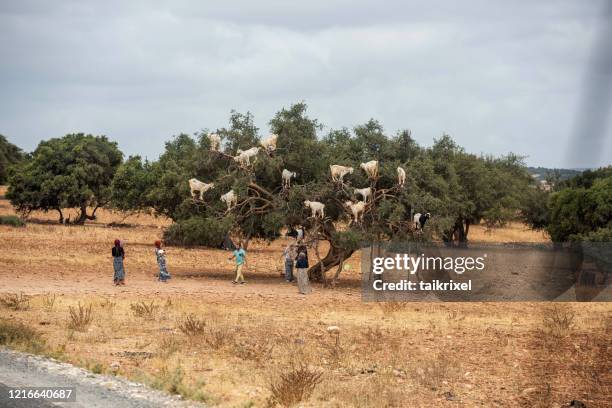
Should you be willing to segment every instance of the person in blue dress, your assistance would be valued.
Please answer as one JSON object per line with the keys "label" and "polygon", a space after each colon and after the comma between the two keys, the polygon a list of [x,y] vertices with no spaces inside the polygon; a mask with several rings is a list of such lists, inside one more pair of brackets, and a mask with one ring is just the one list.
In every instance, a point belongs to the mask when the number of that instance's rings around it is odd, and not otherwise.
{"label": "person in blue dress", "polygon": [[114,242],[114,246],[112,249],[114,276],[113,280],[115,285],[125,285],[125,276],[124,263],[125,253],[124,249],[121,245],[121,241],[117,238]]}
{"label": "person in blue dress", "polygon": [[166,261],[165,252],[161,247],[161,241],[156,239],[155,244],[156,249],[155,250],[157,261],[159,268],[159,281],[164,282],[171,278],[171,277],[167,269]]}

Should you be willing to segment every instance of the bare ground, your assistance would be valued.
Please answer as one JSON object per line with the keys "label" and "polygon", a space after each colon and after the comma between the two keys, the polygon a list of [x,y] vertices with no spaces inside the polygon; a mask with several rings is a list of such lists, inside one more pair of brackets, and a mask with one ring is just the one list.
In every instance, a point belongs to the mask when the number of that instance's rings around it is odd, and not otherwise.
{"label": "bare ground", "polygon": [[[0,306],[0,316],[36,327],[47,341],[47,352],[89,369],[119,375],[181,393],[221,407],[264,406],[270,403],[272,384],[278,385],[281,377],[300,365],[323,376],[310,397],[304,399],[303,406],[357,407],[506,406],[561,406],[576,398],[591,407],[609,406],[612,358],[608,345],[612,328],[612,308],[606,303],[548,305],[535,303],[440,303],[374,304],[361,302],[358,254],[349,260],[350,267],[334,290],[314,285],[315,292],[307,297],[299,295],[295,286],[280,280],[282,240],[271,244],[254,243],[249,251],[245,286],[231,285],[232,265],[223,250],[168,248],[168,264],[174,279],[165,284],[155,281],[156,264],[152,245],[169,221],[145,216],[130,218],[102,211],[97,222],[81,227],[44,224],[56,214],[34,214],[38,222],[23,228],[0,227],[0,294],[23,293],[32,296],[23,311]],[[471,239],[499,241],[541,241],[547,238],[514,223],[506,229],[490,233],[473,226]],[[127,286],[113,287],[110,249],[114,238],[126,240]],[[92,321],[81,331],[70,327],[69,309],[79,305],[92,306]],[[180,330],[189,314],[205,323],[202,333],[190,336]],[[135,224],[124,229],[105,226],[111,221]],[[0,200],[0,215],[12,212],[7,202]],[[566,327],[559,322],[558,316],[574,320]],[[153,305],[151,313],[136,310],[143,305]],[[328,333],[328,326],[339,326],[339,334]],[[183,372],[177,386],[173,373]]]}

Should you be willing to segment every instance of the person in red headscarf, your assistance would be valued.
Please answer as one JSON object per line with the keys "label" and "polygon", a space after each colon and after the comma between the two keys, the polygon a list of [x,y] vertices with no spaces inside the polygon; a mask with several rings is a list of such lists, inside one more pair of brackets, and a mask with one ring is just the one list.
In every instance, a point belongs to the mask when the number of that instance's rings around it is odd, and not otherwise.
{"label": "person in red headscarf", "polygon": [[120,240],[116,239],[114,242],[114,246],[112,249],[113,262],[114,272],[114,285],[125,285],[125,275],[124,264],[125,252]]}

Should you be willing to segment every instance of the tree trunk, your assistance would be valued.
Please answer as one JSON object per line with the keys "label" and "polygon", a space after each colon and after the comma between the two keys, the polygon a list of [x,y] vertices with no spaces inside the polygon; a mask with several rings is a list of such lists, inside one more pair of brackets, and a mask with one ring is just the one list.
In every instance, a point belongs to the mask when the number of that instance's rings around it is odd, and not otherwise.
{"label": "tree trunk", "polygon": [[332,245],[329,251],[325,257],[319,262],[313,266],[309,267],[308,274],[311,280],[321,283],[324,281],[324,274],[322,271],[326,272],[333,267],[338,265],[342,262],[347,259],[353,254],[354,250],[347,250],[336,247]]}
{"label": "tree trunk", "polygon": [[64,223],[64,218],[63,213],[61,209],[62,208],[56,208],[56,212],[57,210],[59,214],[59,223],[62,224]]}
{"label": "tree trunk", "polygon": [[75,224],[82,225],[83,225],[86,220],[93,220],[97,219],[95,214],[98,208],[100,208],[100,205],[96,206],[93,211],[91,215],[87,214],[87,204],[85,204],[87,203],[81,204],[80,209],[79,217],[75,222]]}
{"label": "tree trunk", "polygon": [[83,225],[88,218],[89,218],[87,214],[87,208],[86,204],[82,204],[80,208],[79,218],[75,221],[75,224],[79,225]]}

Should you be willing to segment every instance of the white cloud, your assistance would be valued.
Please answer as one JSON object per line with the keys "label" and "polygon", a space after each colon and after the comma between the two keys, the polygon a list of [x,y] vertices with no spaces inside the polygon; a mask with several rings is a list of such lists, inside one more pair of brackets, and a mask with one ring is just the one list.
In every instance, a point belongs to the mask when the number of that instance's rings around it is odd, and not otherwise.
{"label": "white cloud", "polygon": [[149,2],[53,2],[24,2],[0,5],[0,53],[3,59],[0,69],[0,132],[30,150],[42,139],[75,131],[108,134],[129,154],[140,153],[154,158],[163,148],[163,142],[175,133],[225,126],[231,109],[254,112],[257,123],[266,133],[268,120],[282,107],[303,99],[309,104],[311,116],[319,118],[329,128],[352,127],[373,117],[380,120],[390,134],[407,126],[421,143],[426,144],[446,131],[470,151],[499,154],[511,151],[530,156],[529,163],[564,167],[565,151],[578,105],[599,5],[586,6],[573,1],[525,3],[477,1],[456,3],[452,2],[354,1],[292,3],[279,1],[203,2],[183,1],[153,5]]}

